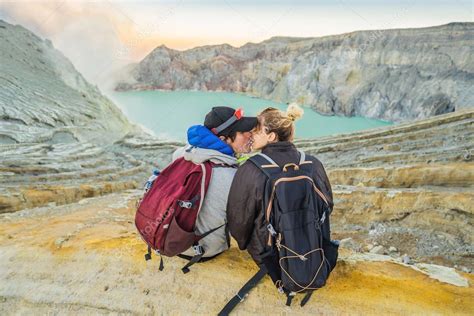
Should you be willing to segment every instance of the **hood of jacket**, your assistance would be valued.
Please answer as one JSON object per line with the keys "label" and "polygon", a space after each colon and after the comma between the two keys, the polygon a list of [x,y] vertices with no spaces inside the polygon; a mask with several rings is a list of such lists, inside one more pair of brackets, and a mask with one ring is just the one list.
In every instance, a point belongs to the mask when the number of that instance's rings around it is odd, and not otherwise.
{"label": "hood of jacket", "polygon": [[201,148],[214,150],[226,155],[233,156],[234,152],[232,148],[209,130],[208,128],[202,125],[194,125],[189,128],[187,132],[188,142],[190,145]]}
{"label": "hood of jacket", "polygon": [[237,165],[237,159],[234,157],[220,152],[216,150],[210,149],[201,148],[189,145],[178,149],[173,153],[173,160],[176,160],[177,158],[184,157],[185,160],[191,161],[197,164],[207,161],[222,165],[235,166]]}

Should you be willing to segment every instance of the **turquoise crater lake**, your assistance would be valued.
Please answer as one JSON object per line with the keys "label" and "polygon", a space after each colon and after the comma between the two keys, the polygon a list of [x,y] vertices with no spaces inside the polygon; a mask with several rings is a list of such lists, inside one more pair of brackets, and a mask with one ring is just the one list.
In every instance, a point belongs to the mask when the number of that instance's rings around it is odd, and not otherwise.
{"label": "turquoise crater lake", "polygon": [[[133,91],[129,92],[115,92],[108,94],[131,121],[140,124],[152,131],[161,139],[185,141],[188,127],[202,123],[207,112],[214,106],[243,107],[245,115],[255,115],[263,109],[270,106],[285,110],[288,105],[234,93],[224,92],[178,91]],[[324,136],[373,128],[393,124],[389,122],[359,117],[325,116],[305,107],[305,112],[303,118],[296,122],[296,138],[303,138]]]}

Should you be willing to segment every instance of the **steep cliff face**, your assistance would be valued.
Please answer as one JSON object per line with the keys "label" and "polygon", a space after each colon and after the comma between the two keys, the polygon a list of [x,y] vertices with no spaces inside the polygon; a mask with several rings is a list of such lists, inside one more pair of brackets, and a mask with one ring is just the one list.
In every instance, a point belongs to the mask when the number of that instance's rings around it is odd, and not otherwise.
{"label": "steep cliff face", "polygon": [[34,34],[20,26],[15,26],[0,20],[0,143],[8,144],[30,142],[47,142],[51,143],[85,141],[108,143],[121,137],[134,129],[117,107],[95,87],[88,83],[69,61],[58,51],[54,49],[50,41],[41,39]]}
{"label": "steep cliff face", "polygon": [[282,102],[296,101],[310,106],[317,111],[325,114],[358,115],[398,122],[424,118],[473,106],[474,102],[474,23],[454,23],[442,26],[417,29],[366,31],[316,38],[292,38],[276,37],[258,44],[249,43],[237,49],[229,45],[205,46],[180,52],[160,45],[131,70],[130,80],[119,82],[116,86],[116,90],[145,89],[185,89],[234,91]]}

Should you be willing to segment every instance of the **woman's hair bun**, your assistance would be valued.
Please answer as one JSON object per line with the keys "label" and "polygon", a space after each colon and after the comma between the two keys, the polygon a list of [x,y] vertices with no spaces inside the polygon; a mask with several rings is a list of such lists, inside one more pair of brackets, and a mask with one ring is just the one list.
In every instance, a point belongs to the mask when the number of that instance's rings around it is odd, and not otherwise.
{"label": "woman's hair bun", "polygon": [[295,121],[299,119],[303,116],[304,112],[304,111],[298,104],[293,102],[289,104],[287,109],[286,112],[287,117],[293,121]]}

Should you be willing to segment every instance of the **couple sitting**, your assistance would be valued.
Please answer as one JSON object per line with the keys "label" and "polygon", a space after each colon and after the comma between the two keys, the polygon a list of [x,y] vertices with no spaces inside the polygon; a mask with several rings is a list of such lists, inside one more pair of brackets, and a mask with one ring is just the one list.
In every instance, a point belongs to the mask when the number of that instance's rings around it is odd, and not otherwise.
{"label": "couple sitting", "polygon": [[[229,303],[222,312],[226,315],[262,277],[268,274],[280,292],[286,294],[288,306],[295,293],[307,293],[302,305],[308,300],[313,290],[323,286],[337,259],[337,244],[330,240],[329,216],[333,206],[331,187],[322,163],[316,158],[296,149],[293,141],[295,130],[294,121],[302,116],[303,110],[296,105],[290,105],[286,112],[273,108],[266,108],[256,117],[244,117],[241,109],[235,110],[229,107],[215,107],[207,114],[203,125],[196,125],[188,129],[188,145],[177,150],[173,155],[173,161],[157,178],[149,192],[145,194],[136,214],[136,226],[148,246],[147,259],[151,258],[151,248],[160,255],[171,256],[178,255],[191,261],[182,269],[186,274],[192,264],[214,257],[230,247],[230,235],[235,238],[241,250],[247,249],[260,270]],[[261,151],[240,164],[236,156]],[[160,271],[164,267],[160,260]]]}
{"label": "couple sitting", "polygon": [[[241,116],[239,120],[235,115],[236,110],[229,107],[214,107],[205,117],[204,125],[195,125],[188,130],[188,146],[178,149],[173,155],[173,160],[182,157],[197,164],[207,160],[215,163],[206,197],[196,222],[196,230],[201,234],[221,224],[227,218],[230,233],[236,240],[241,250],[247,249],[255,261],[259,264],[259,255],[263,253],[267,232],[262,209],[266,176],[252,163],[243,163],[239,168],[236,156],[259,150],[281,166],[290,163],[298,163],[301,154],[292,143],[295,131],[294,122],[302,116],[303,109],[292,103],[285,112],[274,108],[267,108],[256,117]],[[204,257],[212,257],[228,249],[228,237],[223,226],[221,229],[207,236],[200,242],[206,252]],[[317,185],[328,198],[332,210],[332,194],[331,187],[322,163],[314,157],[307,155],[305,159],[311,159],[314,164],[314,179]],[[190,256],[194,254],[191,248],[184,254]]]}

